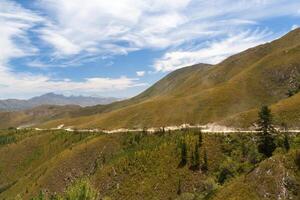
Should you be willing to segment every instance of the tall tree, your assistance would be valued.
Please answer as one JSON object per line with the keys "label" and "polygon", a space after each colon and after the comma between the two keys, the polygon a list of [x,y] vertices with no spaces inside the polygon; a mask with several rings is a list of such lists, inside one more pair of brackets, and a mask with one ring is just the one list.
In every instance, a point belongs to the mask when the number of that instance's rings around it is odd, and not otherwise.
{"label": "tall tree", "polygon": [[258,147],[258,151],[263,154],[267,157],[271,157],[273,152],[276,148],[276,145],[274,141],[274,136],[276,132],[276,131],[272,123],[273,118],[272,117],[271,111],[267,106],[263,106],[260,111],[258,115],[259,116],[258,125],[258,129],[257,129],[260,133],[260,139]]}
{"label": "tall tree", "polygon": [[203,146],[202,145],[203,139],[202,131],[200,128],[198,131],[198,139],[199,147]]}
{"label": "tall tree", "polygon": [[199,170],[200,164],[199,148],[199,144],[197,143],[196,143],[194,151],[192,152],[191,159],[191,165],[190,169],[195,170]]}
{"label": "tall tree", "polygon": [[194,153],[194,168],[195,170],[199,170],[200,164],[199,147],[200,148],[198,143],[196,143]]}
{"label": "tall tree", "polygon": [[181,188],[181,179],[179,179],[177,189],[177,195],[181,195],[181,191],[182,193]]}
{"label": "tall tree", "polygon": [[203,162],[202,169],[203,171],[207,171],[208,169],[208,162],[206,149],[204,149]]}
{"label": "tall tree", "polygon": [[284,136],[284,142],[283,142],[285,150],[288,152],[290,148],[289,138],[288,137],[287,133],[285,133]]}
{"label": "tall tree", "polygon": [[181,159],[180,166],[182,166],[186,165],[187,161],[187,145],[185,139],[181,141],[181,146],[180,144],[181,152]]}

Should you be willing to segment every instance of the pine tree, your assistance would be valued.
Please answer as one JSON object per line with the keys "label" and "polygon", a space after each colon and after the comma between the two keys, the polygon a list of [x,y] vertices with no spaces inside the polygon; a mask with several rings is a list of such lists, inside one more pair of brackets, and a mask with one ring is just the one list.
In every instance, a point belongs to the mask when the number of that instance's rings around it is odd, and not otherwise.
{"label": "pine tree", "polygon": [[181,160],[180,165],[182,166],[186,165],[187,161],[187,145],[185,140],[184,139],[181,143],[180,147],[181,149]]}
{"label": "pine tree", "polygon": [[203,162],[202,169],[203,171],[207,171],[208,169],[208,162],[206,149],[204,149]]}
{"label": "pine tree", "polygon": [[199,144],[197,142],[195,146],[194,157],[194,168],[195,170],[199,170],[200,164],[199,148]]}
{"label": "pine tree", "polygon": [[201,147],[202,146],[203,138],[202,132],[200,128],[198,134],[198,139],[199,147]]}
{"label": "pine tree", "polygon": [[286,134],[284,134],[284,147],[287,152],[289,151],[290,147],[289,138],[288,140],[288,135]]}
{"label": "pine tree", "polygon": [[274,128],[272,124],[272,116],[271,111],[267,106],[263,106],[260,111],[259,113],[258,128],[257,130],[260,132],[260,142],[258,146],[258,151],[263,154],[267,157],[271,157],[273,152],[276,148],[276,145],[274,141],[274,138],[273,133],[274,135],[276,131]]}
{"label": "pine tree", "polygon": [[194,151],[191,154],[191,164],[190,169],[193,170],[199,170],[200,164],[199,148],[199,144],[197,143],[196,143]]}
{"label": "pine tree", "polygon": [[180,195],[182,191],[181,190],[181,181],[180,178],[178,182],[177,195]]}

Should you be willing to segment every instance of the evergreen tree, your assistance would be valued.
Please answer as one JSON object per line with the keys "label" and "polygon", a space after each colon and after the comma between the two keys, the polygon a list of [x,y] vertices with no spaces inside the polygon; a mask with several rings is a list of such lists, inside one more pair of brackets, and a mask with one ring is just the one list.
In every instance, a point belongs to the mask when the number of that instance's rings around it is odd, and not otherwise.
{"label": "evergreen tree", "polygon": [[296,152],[295,158],[295,162],[299,170],[300,170],[300,152],[298,149]]}
{"label": "evergreen tree", "polygon": [[258,128],[257,130],[260,132],[260,139],[258,147],[258,151],[263,154],[267,157],[271,157],[273,152],[276,148],[276,145],[274,141],[274,135],[276,131],[273,126],[272,123],[272,116],[271,111],[267,106],[263,106],[260,111],[259,113]]}
{"label": "evergreen tree", "polygon": [[191,165],[190,169],[194,169],[193,168],[195,162],[195,159],[194,154],[195,156],[194,151],[192,151],[191,154]]}
{"label": "evergreen tree", "polygon": [[177,195],[180,195],[182,191],[181,190],[181,181],[180,178],[178,182]]}
{"label": "evergreen tree", "polygon": [[181,149],[181,160],[180,165],[182,166],[186,165],[187,161],[187,145],[185,140],[182,140],[180,147]]}
{"label": "evergreen tree", "polygon": [[194,151],[192,152],[191,159],[191,165],[190,169],[193,170],[199,170],[200,164],[199,148],[199,144],[197,143],[196,143]]}
{"label": "evergreen tree", "polygon": [[195,170],[199,170],[200,164],[199,148],[199,144],[197,142],[195,146],[194,157],[194,166]]}
{"label": "evergreen tree", "polygon": [[201,129],[199,129],[198,134],[198,139],[199,147],[203,146],[202,145],[203,139],[203,137]]}
{"label": "evergreen tree", "polygon": [[208,169],[208,165],[207,154],[206,149],[204,149],[203,162],[202,169],[203,171],[207,171]]}
{"label": "evergreen tree", "polygon": [[286,134],[284,134],[284,147],[287,152],[289,151],[290,147],[289,138],[288,140],[288,135]]}

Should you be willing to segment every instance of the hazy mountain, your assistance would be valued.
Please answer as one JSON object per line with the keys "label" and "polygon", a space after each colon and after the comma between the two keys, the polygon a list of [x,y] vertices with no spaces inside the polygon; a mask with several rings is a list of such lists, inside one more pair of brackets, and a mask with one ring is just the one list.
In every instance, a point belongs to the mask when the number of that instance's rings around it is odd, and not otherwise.
{"label": "hazy mountain", "polygon": [[38,106],[45,105],[61,105],[59,106],[68,105],[78,105],[83,107],[88,106],[92,106],[100,104],[105,105],[113,102],[119,100],[118,98],[108,97],[99,97],[77,96],[66,96],[58,94],[52,93],[48,93],[43,95],[31,98],[31,99],[26,100],[10,99],[4,100],[0,100],[0,110],[3,111],[12,111],[28,109]]}

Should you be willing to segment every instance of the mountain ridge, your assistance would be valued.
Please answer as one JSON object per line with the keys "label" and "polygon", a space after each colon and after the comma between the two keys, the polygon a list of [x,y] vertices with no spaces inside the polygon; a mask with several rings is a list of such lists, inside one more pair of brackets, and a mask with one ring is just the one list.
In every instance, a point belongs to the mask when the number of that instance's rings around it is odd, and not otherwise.
{"label": "mountain ridge", "polygon": [[[254,47],[230,57],[216,65],[209,65],[201,64],[183,68],[172,72],[142,93],[128,100],[122,101],[104,106],[98,107],[83,108],[70,117],[50,122],[44,125],[48,127],[61,124],[83,128],[106,128],[110,129],[121,128],[128,128],[159,127],[171,125],[178,125],[186,123],[195,124],[204,124],[217,122],[227,119],[236,114],[261,107],[263,105],[272,105],[284,99],[288,98],[286,92],[294,86],[291,82],[300,83],[300,29],[296,29],[277,40]],[[295,105],[299,105],[298,101]]]}
{"label": "mountain ridge", "polygon": [[60,106],[71,105],[78,105],[82,107],[98,105],[99,104],[107,104],[120,100],[119,98],[109,97],[102,97],[82,96],[78,96],[70,95],[72,96],[67,96],[60,94],[51,93],[47,93],[42,95],[34,97],[31,98],[26,100],[18,99],[8,99],[0,100],[0,110],[3,111],[14,111],[30,109],[38,106],[45,105],[56,105]]}

